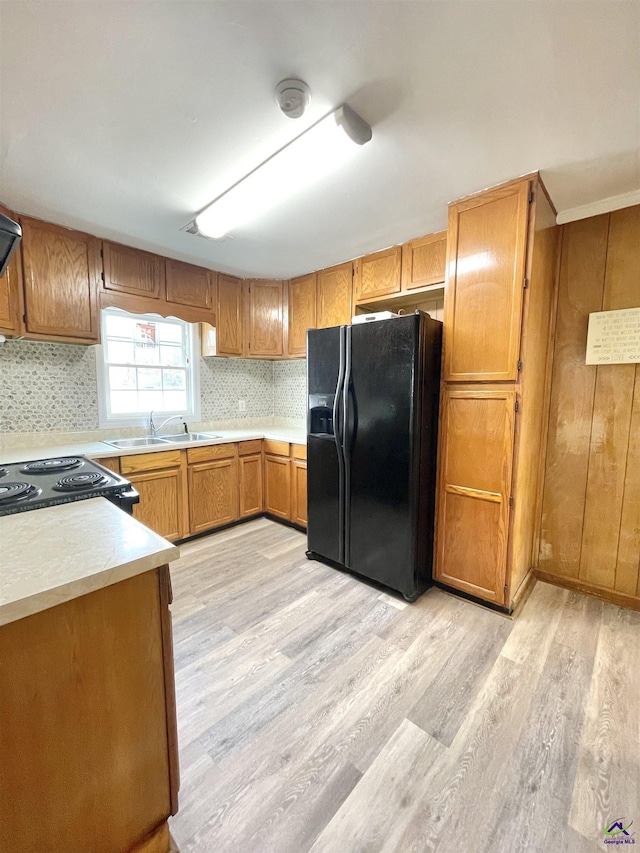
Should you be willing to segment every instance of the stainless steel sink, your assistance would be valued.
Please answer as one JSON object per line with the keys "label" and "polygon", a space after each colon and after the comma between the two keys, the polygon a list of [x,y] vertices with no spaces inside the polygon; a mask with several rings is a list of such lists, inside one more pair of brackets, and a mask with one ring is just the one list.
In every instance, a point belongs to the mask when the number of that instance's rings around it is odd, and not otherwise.
{"label": "stainless steel sink", "polygon": [[200,433],[181,433],[183,434],[167,435],[162,437],[163,441],[175,443],[186,443],[198,441],[203,441],[221,438],[222,436],[214,434]]}
{"label": "stainless steel sink", "polygon": [[160,445],[166,443],[165,439],[150,437],[139,437],[137,438],[133,438],[113,440],[104,440],[102,443],[121,449],[133,448]]}

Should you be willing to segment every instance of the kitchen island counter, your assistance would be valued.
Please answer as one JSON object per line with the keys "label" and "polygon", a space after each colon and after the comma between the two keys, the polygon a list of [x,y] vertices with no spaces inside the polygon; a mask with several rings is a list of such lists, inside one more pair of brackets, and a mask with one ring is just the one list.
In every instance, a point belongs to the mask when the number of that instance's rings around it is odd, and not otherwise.
{"label": "kitchen island counter", "polygon": [[0,517],[0,626],[166,564],[179,556],[178,549],[105,499],[101,497]]}

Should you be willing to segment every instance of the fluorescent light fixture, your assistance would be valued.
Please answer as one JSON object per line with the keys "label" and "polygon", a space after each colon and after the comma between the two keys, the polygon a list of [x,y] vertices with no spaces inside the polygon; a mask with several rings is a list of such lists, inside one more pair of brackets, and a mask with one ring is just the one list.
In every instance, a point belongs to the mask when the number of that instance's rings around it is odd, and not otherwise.
{"label": "fluorescent light fixture", "polygon": [[320,120],[265,161],[200,212],[195,219],[197,230],[207,237],[220,238],[236,227],[259,216],[323,177],[345,162],[360,147],[372,138],[372,129],[354,111],[344,104]]}

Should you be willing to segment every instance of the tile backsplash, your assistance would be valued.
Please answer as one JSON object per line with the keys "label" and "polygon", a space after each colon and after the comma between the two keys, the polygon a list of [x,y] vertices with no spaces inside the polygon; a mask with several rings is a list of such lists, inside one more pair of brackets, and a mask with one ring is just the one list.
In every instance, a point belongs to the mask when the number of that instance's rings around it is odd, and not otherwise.
{"label": "tile backsplash", "polygon": [[307,399],[306,388],[306,359],[273,362],[274,388],[274,413],[275,417],[304,420],[306,416]]}
{"label": "tile backsplash", "polygon": [[[99,428],[96,359],[94,347],[38,342],[9,340],[0,346],[0,433],[30,433],[95,430]],[[218,358],[200,360],[201,417],[203,421],[225,421],[234,419],[279,418],[304,420],[306,406],[306,360],[280,362]],[[246,402],[246,412],[240,414],[237,402],[243,398]]]}
{"label": "tile backsplash", "polygon": [[15,432],[42,432],[60,430],[85,430],[96,429],[98,425],[98,408],[96,359],[93,347],[39,342],[9,340],[0,346],[0,433]]}

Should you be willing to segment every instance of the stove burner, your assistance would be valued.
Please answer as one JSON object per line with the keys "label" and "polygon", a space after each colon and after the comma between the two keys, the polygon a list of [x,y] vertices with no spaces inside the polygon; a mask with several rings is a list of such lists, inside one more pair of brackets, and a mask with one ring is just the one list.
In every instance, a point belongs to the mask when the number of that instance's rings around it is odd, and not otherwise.
{"label": "stove burner", "polygon": [[83,473],[79,473],[64,477],[57,482],[53,488],[59,491],[72,491],[94,487],[102,486],[109,482],[109,478],[99,472],[87,472]]}
{"label": "stove burner", "polygon": [[31,484],[23,482],[7,482],[0,485],[0,505],[4,505],[19,502],[37,496],[41,490]]}
{"label": "stove burner", "polygon": [[23,473],[46,473],[52,471],[61,471],[74,469],[80,467],[84,464],[81,459],[73,457],[62,457],[35,461],[25,464],[19,469]]}

